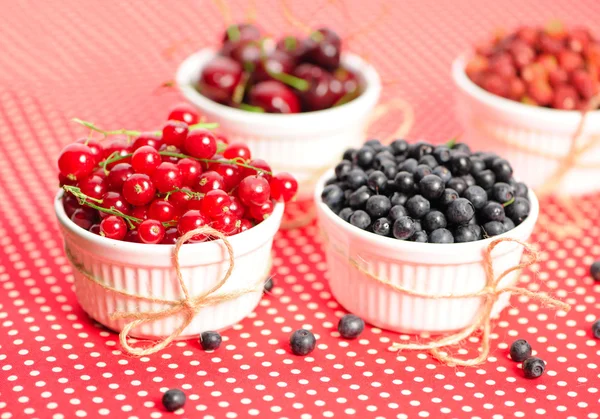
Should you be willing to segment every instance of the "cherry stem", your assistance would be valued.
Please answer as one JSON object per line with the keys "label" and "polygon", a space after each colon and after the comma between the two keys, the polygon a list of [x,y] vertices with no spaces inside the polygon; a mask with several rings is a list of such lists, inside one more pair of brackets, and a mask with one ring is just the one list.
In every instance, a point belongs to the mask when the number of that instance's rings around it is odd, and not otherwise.
{"label": "cherry stem", "polygon": [[514,203],[515,201],[515,197],[512,197],[511,199],[502,204],[504,208],[505,207],[506,207]]}
{"label": "cherry stem", "polygon": [[245,103],[240,103],[239,106],[240,109],[245,110],[250,112],[263,113],[266,111],[261,107],[257,106],[253,106]]}
{"label": "cherry stem", "polygon": [[288,36],[284,38],[284,45],[287,51],[292,51],[296,49],[297,47],[297,41],[295,37],[291,36]]}
{"label": "cherry stem", "polygon": [[298,90],[303,92],[308,90],[310,86],[309,82],[301,78],[288,74],[281,72],[273,72],[267,70],[269,75],[275,79]]}
{"label": "cherry stem", "polygon": [[[143,133],[140,131],[122,129],[107,131],[100,128],[93,124],[93,123],[76,118],[74,118],[73,121],[90,129],[97,132],[101,133],[105,136],[118,135],[126,135],[130,137],[138,137]],[[219,127],[219,123],[200,123],[189,126],[188,128],[190,131],[201,128],[206,129],[213,129]],[[158,135],[162,134],[162,131],[158,130],[153,132],[154,134]]]}
{"label": "cherry stem", "polygon": [[231,25],[226,29],[228,39],[233,42],[237,42],[241,38],[241,34],[238,25]]}
{"label": "cherry stem", "polygon": [[237,104],[240,104],[243,100],[248,83],[249,78],[249,74],[245,72],[242,77],[241,81],[237,85],[234,90],[232,97],[232,101]]}
{"label": "cherry stem", "polygon": [[340,106],[349,102],[355,98],[356,96],[357,90],[354,91],[345,93],[345,94],[332,105],[332,107],[335,107]]}

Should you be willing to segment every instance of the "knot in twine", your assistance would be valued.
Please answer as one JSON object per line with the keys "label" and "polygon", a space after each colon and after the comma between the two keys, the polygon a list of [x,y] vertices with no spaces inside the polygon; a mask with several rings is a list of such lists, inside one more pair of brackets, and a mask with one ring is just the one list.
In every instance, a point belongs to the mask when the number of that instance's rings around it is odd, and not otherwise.
{"label": "knot in twine", "polygon": [[[234,254],[232,246],[224,234],[208,226],[204,226],[186,233],[179,238],[174,248],[174,267],[179,285],[185,298],[178,300],[172,300],[136,294],[114,288],[86,271],[80,263],[74,261],[73,256],[67,247],[66,251],[67,257],[73,265],[84,277],[105,289],[120,295],[142,301],[166,304],[167,308],[155,311],[115,312],[110,315],[111,319],[122,319],[131,320],[123,328],[119,335],[120,342],[124,350],[131,355],[143,356],[155,353],[163,349],[180,336],[183,331],[190,325],[194,318],[202,308],[215,305],[223,302],[233,300],[251,292],[258,292],[263,285],[264,280],[260,281],[251,288],[240,289],[224,293],[214,294],[222,288],[230,277],[234,267]],[[224,276],[211,288],[198,296],[191,296],[182,276],[179,258],[180,249],[186,241],[197,235],[209,235],[221,239],[228,253],[229,266]],[[160,320],[175,315],[183,315],[183,320],[179,327],[166,337],[151,346],[146,348],[134,347],[129,344],[128,337],[131,330],[143,324]]]}
{"label": "knot in twine", "polygon": [[[494,304],[503,292],[510,292],[514,294],[523,295],[536,300],[549,307],[566,311],[570,311],[570,305],[554,298],[516,286],[500,287],[500,283],[508,274],[532,265],[538,261],[537,252],[527,244],[516,239],[508,238],[500,238],[492,241],[485,250],[483,256],[483,264],[486,281],[485,287],[476,292],[461,294],[432,295],[403,287],[392,283],[373,274],[361,267],[355,259],[349,258],[350,264],[363,274],[397,292],[415,297],[438,300],[445,299],[461,299],[479,297],[484,300],[472,324],[457,332],[437,339],[433,339],[426,343],[394,343],[389,349],[396,350],[428,350],[432,356],[447,365],[472,366],[485,362],[490,350],[491,316]],[[526,261],[507,269],[496,277],[494,273],[491,254],[494,248],[502,242],[513,242],[523,246],[524,250],[528,257]],[[481,328],[483,332],[481,339],[481,353],[475,358],[465,360],[441,352],[440,349],[459,343],[477,332]]]}

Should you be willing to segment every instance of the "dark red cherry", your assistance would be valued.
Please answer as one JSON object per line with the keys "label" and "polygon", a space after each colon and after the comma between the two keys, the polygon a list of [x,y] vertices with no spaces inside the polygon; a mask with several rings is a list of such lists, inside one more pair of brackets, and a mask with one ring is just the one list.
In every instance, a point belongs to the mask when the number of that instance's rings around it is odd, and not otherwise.
{"label": "dark red cherry", "polygon": [[295,60],[300,59],[306,52],[306,45],[307,43],[303,40],[294,36],[286,36],[278,41],[276,45],[276,50],[285,52]]}
{"label": "dark red cherry", "polygon": [[256,41],[240,41],[232,49],[230,54],[231,58],[238,62],[244,70],[251,72],[255,70],[263,54],[263,52],[260,43]]}
{"label": "dark red cherry", "polygon": [[290,74],[293,72],[295,61],[291,55],[283,51],[275,50],[272,54],[261,58],[256,65],[253,75],[253,80],[257,82],[273,79],[272,74],[282,74],[280,73]]}
{"label": "dark red cherry", "polygon": [[338,68],[340,64],[341,40],[337,34],[331,30],[326,28],[322,28],[313,33],[306,42],[306,52],[304,56],[307,61],[320,66],[328,70],[332,71]]}
{"label": "dark red cherry", "polygon": [[302,64],[296,68],[294,75],[307,81],[309,84],[309,89],[298,93],[302,101],[303,108],[307,111],[312,111],[330,108],[342,94],[342,83],[334,78],[329,72],[317,66],[310,64]]}
{"label": "dark red cherry", "polygon": [[242,74],[242,66],[236,61],[229,57],[217,56],[203,68],[198,87],[199,91],[205,96],[217,102],[225,104],[229,102],[232,96],[234,90],[240,81]]}
{"label": "dark red cherry", "polygon": [[247,23],[242,23],[229,26],[223,35],[223,42],[229,41],[234,43],[236,42],[248,40],[258,40],[261,38],[261,34],[259,28],[253,24]]}
{"label": "dark red cherry", "polygon": [[252,87],[249,94],[249,104],[263,109],[269,113],[282,113],[287,114],[300,112],[300,102],[292,90],[279,81],[269,80],[257,84]]}

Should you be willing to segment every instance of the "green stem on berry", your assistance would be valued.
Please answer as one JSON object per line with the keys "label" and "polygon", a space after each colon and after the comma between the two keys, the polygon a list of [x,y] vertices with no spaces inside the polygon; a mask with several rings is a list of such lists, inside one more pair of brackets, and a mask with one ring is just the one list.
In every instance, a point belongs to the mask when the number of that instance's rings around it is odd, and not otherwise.
{"label": "green stem on berry", "polygon": [[[118,135],[126,135],[129,137],[138,137],[143,133],[140,131],[122,129],[107,131],[100,128],[93,124],[93,123],[76,118],[74,118],[73,121],[86,127],[94,131],[101,133],[105,136]],[[198,123],[187,127],[191,131],[199,128],[208,129],[213,129],[219,127],[219,123]],[[158,135],[162,134],[162,131],[158,130],[153,132],[154,134]]]}
{"label": "green stem on berry", "polygon": [[446,146],[450,149],[452,149],[456,143],[458,139],[458,136],[455,136],[449,140],[446,144]]}
{"label": "green stem on berry", "polygon": [[309,82],[301,78],[288,74],[280,72],[279,73],[270,71],[267,70],[268,74],[275,79],[285,84],[294,88],[295,89],[303,92],[309,89],[310,85]]}
{"label": "green stem on berry", "polygon": [[249,74],[246,72],[244,72],[240,81],[235,88],[232,97],[232,102],[236,104],[240,104],[243,100],[248,83],[249,78]]}
{"label": "green stem on berry", "polygon": [[265,113],[265,111],[262,107],[254,106],[244,103],[240,103],[239,106],[240,109],[245,110],[250,112],[261,113]]}
{"label": "green stem on berry", "polygon": [[340,106],[349,102],[355,98],[357,97],[357,90],[354,91],[345,93],[345,94],[332,105],[332,107],[335,107]]}
{"label": "green stem on berry", "polygon": [[503,207],[506,207],[514,203],[515,201],[515,197],[513,197],[508,201],[507,201],[501,205],[503,205]]}
{"label": "green stem on berry", "polygon": [[189,196],[191,198],[198,199],[202,198],[206,194],[198,192],[195,192],[188,190],[177,188],[167,192],[164,197],[167,202],[170,196],[170,195],[176,192],[182,192]]}
{"label": "green stem on berry", "polygon": [[317,31],[315,31],[311,33],[309,37],[316,42],[320,42],[324,40],[324,36],[321,32]]}
{"label": "green stem on berry", "polygon": [[248,164],[241,162],[236,159],[225,159],[219,160],[198,158],[180,153],[171,152],[167,151],[159,151],[159,154],[164,156],[180,158],[187,158],[206,163],[210,163],[231,164],[250,169],[256,170],[257,172],[272,175],[272,173]]}
{"label": "green stem on berry", "polygon": [[236,25],[231,25],[226,29],[228,39],[232,42],[236,42],[240,40],[241,36],[241,34],[238,26]]}
{"label": "green stem on berry", "polygon": [[296,49],[297,47],[297,41],[295,37],[291,36],[288,36],[284,38],[284,45],[286,50],[288,51],[292,51]]}

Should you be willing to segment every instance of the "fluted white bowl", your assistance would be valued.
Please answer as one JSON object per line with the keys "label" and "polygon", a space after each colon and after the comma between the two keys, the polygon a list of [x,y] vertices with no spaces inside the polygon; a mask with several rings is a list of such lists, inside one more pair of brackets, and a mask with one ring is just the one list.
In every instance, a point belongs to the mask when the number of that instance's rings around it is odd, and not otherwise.
{"label": "fluted white bowl", "polygon": [[298,199],[311,199],[316,181],[324,171],[340,158],[346,148],[359,146],[364,140],[370,115],[379,98],[381,90],[381,81],[374,67],[355,54],[346,53],[341,56],[343,66],[354,71],[357,75],[363,88],[362,94],[348,103],[334,108],[318,111],[294,114],[265,114],[250,112],[223,105],[213,101],[199,93],[196,89],[202,69],[217,54],[213,49],[207,48],[194,53],[182,62],[176,73],[176,82],[183,95],[191,102],[212,122],[217,122],[231,141],[240,141],[247,144],[254,155],[260,156],[268,162],[275,172],[284,171],[292,173],[299,183]]}
{"label": "fluted white bowl", "polygon": [[[130,293],[176,300],[182,299],[183,295],[173,265],[173,255],[174,245],[152,245],[113,240],[89,232],[79,227],[68,218],[62,204],[62,190],[56,196],[54,206],[66,250],[83,269],[110,286]],[[229,237],[235,255],[235,268],[226,283],[216,294],[251,287],[263,280],[269,275],[272,242],[282,219],[284,204],[278,202],[272,215],[261,223],[245,232]],[[74,266],[73,273],[76,296],[81,307],[95,320],[114,331],[121,331],[128,321],[111,319],[110,314],[116,312],[156,311],[168,308],[166,304],[141,301],[134,298],[118,295],[87,279]],[[181,247],[179,259],[184,281],[192,296],[197,296],[214,286],[225,274],[229,266],[229,255],[221,239],[199,243],[186,244]],[[220,330],[231,326],[240,321],[252,312],[262,297],[262,287],[258,286],[257,290],[234,299],[203,308],[181,335],[182,338],[193,336],[208,330]],[[134,337],[151,338],[168,336],[181,325],[182,317],[173,316],[150,323],[143,324],[131,332]]]}
{"label": "fluted white bowl", "polygon": [[[458,330],[472,324],[483,303],[483,298],[439,299],[430,299],[415,297],[400,293],[362,273],[348,262],[352,258],[365,270],[396,285],[433,295],[463,294],[477,292],[485,287],[486,279],[483,264],[483,254],[493,240],[504,236],[524,241],[530,237],[539,214],[538,200],[533,192],[529,191],[530,213],[524,222],[512,230],[499,236],[473,242],[448,244],[419,243],[384,237],[362,230],[341,219],[320,198],[326,181],[335,176],[332,169],[320,179],[316,187],[315,198],[319,223],[325,238],[324,247],[326,252],[328,268],[328,278],[332,292],[337,301],[349,311],[378,327],[404,333],[417,333],[424,332],[439,333]],[[492,252],[493,268],[496,275],[519,263],[523,252],[523,246],[513,242],[501,242]],[[508,305],[509,293],[503,293],[494,306],[492,316],[496,316]],[[514,271],[501,280],[500,287],[505,287],[516,283],[519,273]]]}

